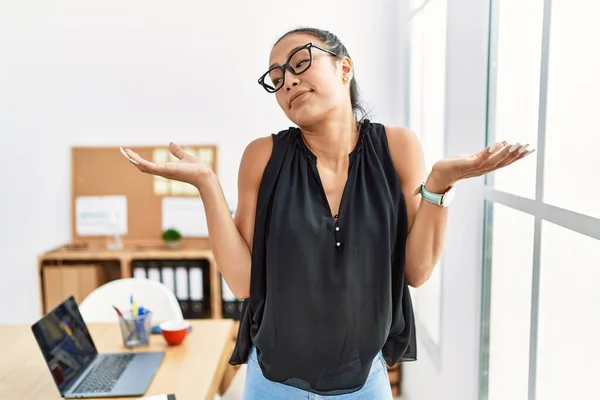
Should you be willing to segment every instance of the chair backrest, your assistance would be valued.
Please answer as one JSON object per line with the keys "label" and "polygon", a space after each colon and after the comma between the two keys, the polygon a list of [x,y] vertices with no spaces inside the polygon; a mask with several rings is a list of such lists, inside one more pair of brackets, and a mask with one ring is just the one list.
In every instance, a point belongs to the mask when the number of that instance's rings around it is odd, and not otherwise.
{"label": "chair backrest", "polygon": [[125,278],[109,282],[97,288],[84,299],[79,306],[80,311],[85,322],[89,323],[118,322],[118,317],[114,309],[113,305],[124,311],[131,309],[130,296],[133,295],[139,306],[151,311],[153,324],[168,320],[182,320],[183,316],[180,306],[174,293],[162,283],[143,278]]}

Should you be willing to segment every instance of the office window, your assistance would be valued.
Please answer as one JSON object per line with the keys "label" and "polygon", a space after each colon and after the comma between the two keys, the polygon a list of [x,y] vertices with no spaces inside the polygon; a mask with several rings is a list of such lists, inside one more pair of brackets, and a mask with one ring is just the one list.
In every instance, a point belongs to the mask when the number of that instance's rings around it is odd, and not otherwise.
{"label": "office window", "polygon": [[[411,3],[413,11],[409,24],[410,32],[410,65],[408,126],[418,136],[424,151],[426,170],[430,171],[434,163],[444,157],[444,130],[446,55],[446,0],[416,0]],[[442,262],[439,262],[427,283],[418,289],[412,291],[414,307],[421,337],[431,352],[434,359],[439,355],[439,349],[441,330],[441,311]]]}
{"label": "office window", "polygon": [[489,335],[489,352],[490,400],[527,400],[528,386],[530,322],[530,310],[533,252],[534,230],[534,220],[533,216],[497,203],[491,205],[493,209],[493,218],[491,238],[492,248],[490,273],[491,277]]}
{"label": "office window", "polygon": [[[544,192],[544,199],[547,203],[581,213],[600,218],[598,174],[600,170],[600,158],[597,153],[600,148],[600,125],[598,121],[600,85],[600,25],[598,21],[600,6],[598,2],[581,0],[577,1],[553,0],[550,30],[550,46],[548,68],[548,82]],[[566,190],[567,186],[575,190]]]}
{"label": "office window", "polygon": [[600,209],[596,204],[600,194],[596,176],[600,168],[600,158],[593,153],[600,147],[600,136],[595,125],[600,84],[600,52],[594,51],[600,31],[596,16],[600,14],[600,3],[582,0],[535,0],[524,2],[513,0],[492,0],[490,48],[487,143],[499,140],[529,142],[538,151],[520,163],[488,176],[485,189],[486,213],[480,384],[480,399],[552,400],[600,398],[600,386],[597,382],[596,362],[600,357],[600,345],[597,339],[600,323]]}
{"label": "office window", "polygon": [[[494,90],[490,91],[494,109],[493,118],[489,125],[490,135],[497,141],[528,143],[533,147],[537,146],[541,50],[543,6],[544,0],[504,0],[499,2],[497,28],[497,54],[494,67],[491,72],[495,75]],[[532,157],[523,161],[509,170],[501,170],[491,175],[495,189],[534,199],[535,194],[536,159]]]}
{"label": "office window", "polygon": [[419,9],[420,8],[425,5],[426,2],[430,0],[410,0],[410,9],[414,12],[418,11]]}
{"label": "office window", "polygon": [[600,360],[600,343],[598,339],[600,328],[600,242],[595,239],[543,220],[541,240],[541,255],[537,363],[537,399],[600,399],[600,385],[598,381],[598,360]]}

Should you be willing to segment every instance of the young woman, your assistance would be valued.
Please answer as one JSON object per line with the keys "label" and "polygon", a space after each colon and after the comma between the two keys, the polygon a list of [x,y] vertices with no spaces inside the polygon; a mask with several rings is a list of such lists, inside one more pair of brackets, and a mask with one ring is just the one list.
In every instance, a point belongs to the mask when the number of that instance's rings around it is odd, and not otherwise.
{"label": "young woman", "polygon": [[456,182],[507,166],[531,153],[526,146],[498,143],[475,154],[438,161],[424,181],[423,152],[415,135],[405,128],[385,126],[362,117],[352,60],[342,42],[330,32],[309,28],[287,32],[272,48],[268,69],[258,81],[268,93],[272,93],[286,116],[298,126],[255,140],[246,147],[239,170],[238,201],[235,218],[231,216],[216,175],[209,168],[171,142],[170,150],[181,162],[158,165],[145,160],[127,148],[123,153],[143,172],[196,185],[204,204],[212,249],[220,271],[237,297],[245,300],[236,347],[229,363],[248,363],[244,399],[314,399],[325,395],[343,399],[391,399],[391,392],[385,364],[416,359],[416,342],[413,313],[408,286],[418,287],[427,281],[442,252],[448,209]]}

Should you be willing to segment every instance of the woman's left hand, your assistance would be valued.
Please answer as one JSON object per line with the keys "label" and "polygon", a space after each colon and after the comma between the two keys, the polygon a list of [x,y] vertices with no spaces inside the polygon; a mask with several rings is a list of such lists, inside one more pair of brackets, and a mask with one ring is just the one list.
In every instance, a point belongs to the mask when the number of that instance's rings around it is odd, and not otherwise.
{"label": "woman's left hand", "polygon": [[486,174],[507,166],[517,161],[534,152],[536,150],[528,150],[529,145],[511,144],[504,142],[500,142],[492,145],[482,150],[478,153],[455,157],[443,159],[435,163],[428,181],[432,187],[427,190],[444,190],[453,185],[460,180],[476,177]]}

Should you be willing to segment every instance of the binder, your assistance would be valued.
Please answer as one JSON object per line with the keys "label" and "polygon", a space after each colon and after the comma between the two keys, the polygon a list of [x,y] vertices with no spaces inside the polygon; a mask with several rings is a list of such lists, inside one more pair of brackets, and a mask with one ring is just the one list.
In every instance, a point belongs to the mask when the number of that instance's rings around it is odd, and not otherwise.
{"label": "binder", "polygon": [[[175,276],[174,283],[175,294],[179,302],[184,318],[190,318],[189,286],[188,271],[187,267],[184,263],[172,261]],[[166,264],[168,265],[171,263],[167,262]]]}
{"label": "binder", "polygon": [[175,293],[175,271],[173,267],[169,264],[166,265],[161,267],[160,271],[161,275],[161,282],[170,290],[174,293]]}
{"label": "binder", "polygon": [[157,282],[162,282],[161,277],[160,264],[156,261],[152,260],[154,261],[149,261],[147,264],[147,269],[146,271],[147,275],[147,279]]}
{"label": "binder", "polygon": [[132,264],[134,277],[151,280],[163,283],[166,287],[174,293],[178,301],[184,318],[189,319],[211,318],[210,291],[210,263],[206,259],[192,260],[179,260],[169,259],[167,260],[135,260]]}
{"label": "binder", "polygon": [[145,262],[141,260],[136,260],[135,262],[134,260],[132,264],[133,268],[133,277],[136,278],[141,279],[145,279],[147,278],[146,273]]}
{"label": "binder", "polygon": [[188,262],[189,272],[190,296],[190,318],[211,318],[210,290],[210,263],[206,260],[192,260]]}
{"label": "binder", "polygon": [[222,310],[223,318],[232,319],[239,321],[241,317],[242,309],[243,305],[243,301],[237,299],[233,293],[222,275],[220,275],[221,281],[221,294]]}

